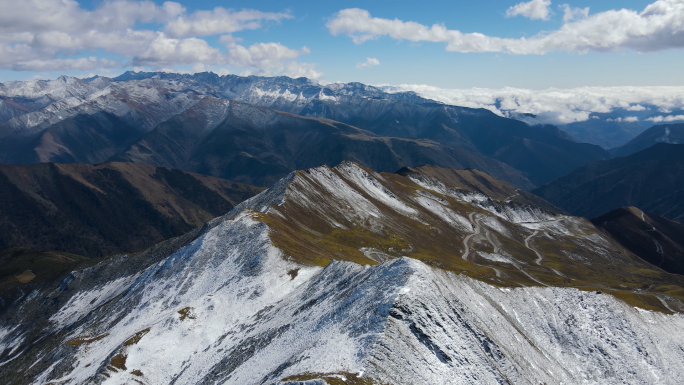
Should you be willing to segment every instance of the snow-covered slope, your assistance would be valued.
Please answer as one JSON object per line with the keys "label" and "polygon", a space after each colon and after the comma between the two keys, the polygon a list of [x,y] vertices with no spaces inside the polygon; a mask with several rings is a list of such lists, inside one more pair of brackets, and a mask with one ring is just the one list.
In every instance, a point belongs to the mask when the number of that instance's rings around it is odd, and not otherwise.
{"label": "snow-covered slope", "polygon": [[[0,381],[30,384],[210,384],[371,384],[594,383],[598,384],[639,383],[680,384],[684,379],[684,318],[681,300],[663,293],[652,281],[682,289],[682,279],[648,267],[594,230],[589,222],[452,188],[442,181],[377,174],[350,162],[331,169],[326,166],[290,174],[276,185],[181,240],[171,241],[143,254],[119,256],[74,273],[54,285],[37,288],[4,310],[0,325]],[[434,233],[454,250],[438,253],[428,246],[437,242]],[[610,265],[617,265],[626,279],[615,284],[616,274]]]}
{"label": "snow-covered slope", "polygon": [[49,103],[39,103],[40,108],[25,107],[25,113],[6,120],[5,135],[27,135],[37,133],[48,127],[65,119],[81,114],[89,115],[103,111],[124,119],[128,123],[139,127],[141,132],[149,131],[161,122],[181,112],[198,102],[204,96],[173,82],[164,82],[154,79],[148,79],[136,82],[127,82],[121,83],[105,82],[95,83],[99,86],[91,86],[92,82],[87,83],[75,78],[59,77],[65,81],[49,81],[41,88],[32,83],[19,87],[13,84],[4,92],[0,88],[0,95],[30,100],[49,99]]}

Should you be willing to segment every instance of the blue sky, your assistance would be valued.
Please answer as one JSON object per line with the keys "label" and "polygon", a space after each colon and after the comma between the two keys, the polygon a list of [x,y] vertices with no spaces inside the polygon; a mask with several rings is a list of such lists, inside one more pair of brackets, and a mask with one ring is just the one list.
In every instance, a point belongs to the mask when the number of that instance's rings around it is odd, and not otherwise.
{"label": "blue sky", "polygon": [[[684,0],[630,1],[604,0],[600,2],[536,0],[528,2],[498,0],[482,2],[464,1],[199,1],[187,2],[93,1],[29,0],[21,2],[0,0],[4,12],[0,17],[0,82],[36,78],[53,78],[62,74],[81,76],[96,74],[115,76],[128,69],[186,71],[212,70],[218,73],[306,76],[325,82],[356,81],[371,84],[421,84],[447,88],[495,88],[512,87],[538,89],[590,86],[684,86],[684,72],[680,68],[684,62]],[[572,15],[566,17],[566,6]]]}

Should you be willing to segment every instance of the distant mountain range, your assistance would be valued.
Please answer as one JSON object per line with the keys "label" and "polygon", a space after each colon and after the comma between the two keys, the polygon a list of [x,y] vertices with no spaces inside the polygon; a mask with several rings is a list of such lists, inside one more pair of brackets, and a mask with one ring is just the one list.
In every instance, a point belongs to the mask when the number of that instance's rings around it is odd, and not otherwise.
{"label": "distant mountain range", "polygon": [[[54,161],[95,163],[121,159],[149,162],[155,165],[177,164],[187,171],[197,171],[223,177],[232,177],[236,168],[259,167],[277,170],[274,175],[257,175],[255,181],[265,186],[292,170],[342,159],[320,156],[322,150],[343,153],[369,167],[378,167],[378,161],[370,162],[358,153],[365,146],[381,152],[376,157],[390,158],[392,164],[413,167],[427,162],[449,167],[472,167],[504,179],[523,189],[548,182],[590,161],[610,158],[610,154],[596,145],[576,143],[564,132],[552,126],[531,126],[519,121],[498,116],[487,110],[449,106],[422,98],[413,93],[385,93],[381,89],[359,83],[318,85],[305,79],[226,76],[204,73],[189,75],[161,73],[127,73],[113,79],[98,77],[84,80],[62,77],[54,81],[9,82],[0,85],[0,139],[0,162],[19,164]],[[288,133],[289,127],[278,126],[278,134],[263,129],[278,125],[268,117],[283,119],[283,115],[265,109],[281,111],[304,117],[327,119],[346,124],[345,137],[337,148],[314,147],[327,144],[325,137],[339,139],[319,127]],[[286,138],[297,149],[268,149]],[[517,170],[518,175],[505,179],[516,172],[483,157],[498,160]],[[204,131],[186,127],[199,118]],[[157,148],[150,148],[150,141],[168,136]],[[243,136],[234,147],[225,146],[238,134]],[[180,154],[171,154],[159,147],[174,148],[179,148]],[[234,113],[240,103],[247,104],[239,115]],[[210,154],[202,155],[193,151],[210,149]],[[153,150],[149,157],[138,151]],[[424,156],[435,151],[433,159]],[[383,139],[372,139],[371,133]],[[206,111],[210,104],[215,111]]]}
{"label": "distant mountain range", "polygon": [[337,164],[345,160],[355,161],[377,170],[393,172],[405,165],[437,164],[455,168],[476,168],[508,181],[522,188],[529,188],[533,185],[521,172],[495,159],[466,150],[441,144],[431,140],[385,137],[342,123],[322,118],[306,117],[241,103],[208,97],[189,109],[161,124],[112,159],[118,161],[145,163],[182,169],[262,186],[269,186],[295,169],[317,166],[323,164]]}
{"label": "distant mountain range", "polygon": [[67,252],[88,257],[94,257],[146,248],[165,239],[181,235],[217,216],[225,214],[238,203],[260,192],[263,189],[222,179],[177,170],[132,163],[108,163],[97,165],[48,163],[22,166],[0,164],[0,249],[26,247]]}
{"label": "distant mountain range", "polygon": [[668,272],[684,275],[684,224],[672,221],[650,212],[645,212],[635,207],[623,207],[591,220],[595,225],[608,233],[624,247],[648,262]]}
{"label": "distant mountain range", "polygon": [[[684,223],[684,148],[684,144],[674,144],[658,143],[642,151],[623,157],[589,163],[562,177],[532,191],[535,194],[573,214],[593,218],[622,207],[633,206]],[[649,130],[653,132],[663,131],[668,127],[656,126]]]}
{"label": "distant mountain range", "polygon": [[646,128],[640,122],[618,121],[612,120],[608,121],[605,117],[598,119],[591,118],[583,121],[560,126],[558,127],[569,133],[575,141],[596,144],[606,149],[610,149],[619,147],[627,143],[627,142],[643,132]]}
{"label": "distant mountain range", "polygon": [[648,148],[659,143],[680,144],[684,144],[684,123],[680,124],[675,124],[657,125],[650,128],[634,138],[624,145],[620,147],[610,150],[611,154],[618,157],[630,155]]}
{"label": "distant mountain range", "polygon": [[669,120],[684,117],[684,110],[675,108],[663,112],[661,107],[645,103],[632,108],[614,108],[609,112],[591,112],[586,120],[558,126],[571,135],[573,139],[579,142],[596,144],[606,149],[615,149],[624,145],[646,130],[659,123],[666,122],[681,124],[684,120]]}

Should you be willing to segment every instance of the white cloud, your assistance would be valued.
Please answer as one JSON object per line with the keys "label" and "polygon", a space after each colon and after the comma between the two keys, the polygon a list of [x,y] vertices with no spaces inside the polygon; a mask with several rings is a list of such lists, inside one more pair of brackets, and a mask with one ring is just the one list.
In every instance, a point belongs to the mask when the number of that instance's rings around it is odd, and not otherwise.
{"label": "white cloud", "polygon": [[166,33],[172,37],[204,36],[230,33],[247,29],[257,29],[262,27],[262,21],[278,21],[291,18],[293,17],[286,13],[267,13],[254,10],[243,10],[237,12],[218,7],[211,11],[197,11],[188,16],[180,16],[168,23],[165,28]]}
{"label": "white cloud", "polygon": [[299,50],[291,49],[279,43],[257,43],[247,47],[236,44],[229,44],[226,56],[228,64],[239,67],[251,67],[261,69],[266,69],[279,66],[285,60],[294,59],[301,55],[310,53],[310,51],[306,46]]}
{"label": "white cloud", "polygon": [[661,116],[651,117],[644,120],[655,122],[654,123],[668,122],[679,121],[684,121],[684,115],[670,115],[665,117]]}
{"label": "white cloud", "polygon": [[227,35],[222,35],[219,39],[219,43],[226,45],[233,43],[240,42],[244,39],[237,37],[235,37],[230,34],[225,34]]}
{"label": "white cloud", "polygon": [[625,109],[627,110],[630,111],[643,111],[648,110],[648,108],[643,106],[639,104],[638,104],[631,106]]}
{"label": "white cloud", "polygon": [[176,39],[167,37],[164,33],[159,32],[157,38],[150,43],[146,51],[133,58],[132,65],[139,66],[151,65],[154,66],[169,66],[181,64],[192,64],[200,62],[204,64],[220,64],[223,60],[223,56],[218,49],[209,46],[207,42],[201,39],[196,38]]}
{"label": "white cloud", "polygon": [[[616,109],[624,109],[632,111],[641,111],[647,109],[642,105],[651,105],[657,108],[671,110],[684,108],[684,87],[584,87],[569,89],[560,89],[534,90],[515,88],[491,89],[476,88],[470,89],[442,89],[437,87],[424,85],[405,85],[382,87],[390,92],[413,91],[424,97],[452,105],[488,109],[502,116],[509,116],[532,124],[541,123],[561,125],[589,119],[591,113],[609,113]],[[534,120],[526,118],[521,114],[532,114],[538,116]]]}
{"label": "white cloud", "polygon": [[589,11],[589,7],[583,8],[571,8],[568,4],[564,4],[561,6],[564,10],[563,22],[567,22],[578,19],[583,19],[588,17]]}
{"label": "white cloud", "polygon": [[380,61],[376,58],[372,58],[368,57],[366,61],[366,62],[361,63],[357,63],[356,68],[361,69],[359,68],[370,67],[380,65]]}
{"label": "white cloud", "polygon": [[[233,11],[218,7],[208,11],[201,10],[188,14],[181,4],[168,1],[159,6],[151,1],[112,0],[103,2],[93,10],[86,10],[73,0],[30,0],[16,1],[0,0],[0,69],[27,71],[62,71],[71,70],[92,71],[132,66],[170,69],[179,66],[239,66],[251,68],[260,73],[283,73],[294,66],[290,63],[300,55],[310,53],[307,47],[295,51],[278,43],[258,43],[246,48],[235,44],[242,39],[229,34],[243,30],[261,28],[265,22],[278,22],[292,17],[287,13],[271,13],[252,10]],[[201,36],[223,34],[218,41],[228,47],[213,47]],[[162,25],[162,31],[135,28],[146,23]],[[311,64],[301,64],[298,72],[316,74]],[[100,50],[108,54],[108,58],[96,59],[90,56]]]}
{"label": "white cloud", "polygon": [[341,10],[326,24],[332,35],[346,34],[357,44],[384,36],[399,40],[437,42],[446,43],[446,51],[471,52],[505,52],[513,54],[542,54],[553,51],[571,51],[583,53],[589,51],[606,52],[627,48],[642,52],[663,50],[684,47],[684,0],[658,0],[648,6],[640,13],[636,11],[624,9],[601,12],[579,20],[565,23],[560,29],[549,32],[543,32],[529,38],[514,39],[488,36],[480,33],[463,33],[457,30],[449,30],[444,25],[436,24],[429,27],[415,22],[407,22],[397,19],[392,20],[372,17],[368,11],[356,8]]}
{"label": "white cloud", "polygon": [[606,119],[606,121],[611,122],[625,122],[630,123],[639,121],[638,117],[629,117],[621,118],[623,117],[618,117],[618,118],[611,119],[613,118]]}
{"label": "white cloud", "polygon": [[287,76],[294,78],[304,77],[308,78],[312,80],[317,80],[322,76],[322,72],[315,71],[315,65],[310,63],[289,62],[285,68],[281,70],[281,73]]}
{"label": "white cloud", "polygon": [[519,16],[523,16],[529,18],[533,20],[538,19],[545,20],[549,20],[550,11],[548,7],[552,4],[550,0],[532,0],[528,2],[522,2],[516,5],[509,8],[506,12],[507,17]]}

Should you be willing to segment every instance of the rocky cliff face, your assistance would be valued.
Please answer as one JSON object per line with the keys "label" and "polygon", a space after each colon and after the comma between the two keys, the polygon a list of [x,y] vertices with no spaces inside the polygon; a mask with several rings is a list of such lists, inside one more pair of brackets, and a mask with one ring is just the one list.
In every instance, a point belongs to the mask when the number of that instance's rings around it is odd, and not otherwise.
{"label": "rocky cliff face", "polygon": [[7,383],[201,384],[206,383],[251,384],[377,384],[518,383],[682,383],[683,346],[683,279],[648,265],[596,230],[589,221],[560,214],[506,198],[496,199],[436,177],[447,172],[378,174],[349,162],[331,168],[324,166],[290,174],[268,190],[235,207],[229,214],[207,223],[202,230],[159,245],[143,253],[118,256],[29,291],[2,314],[0,333],[0,378]]}

